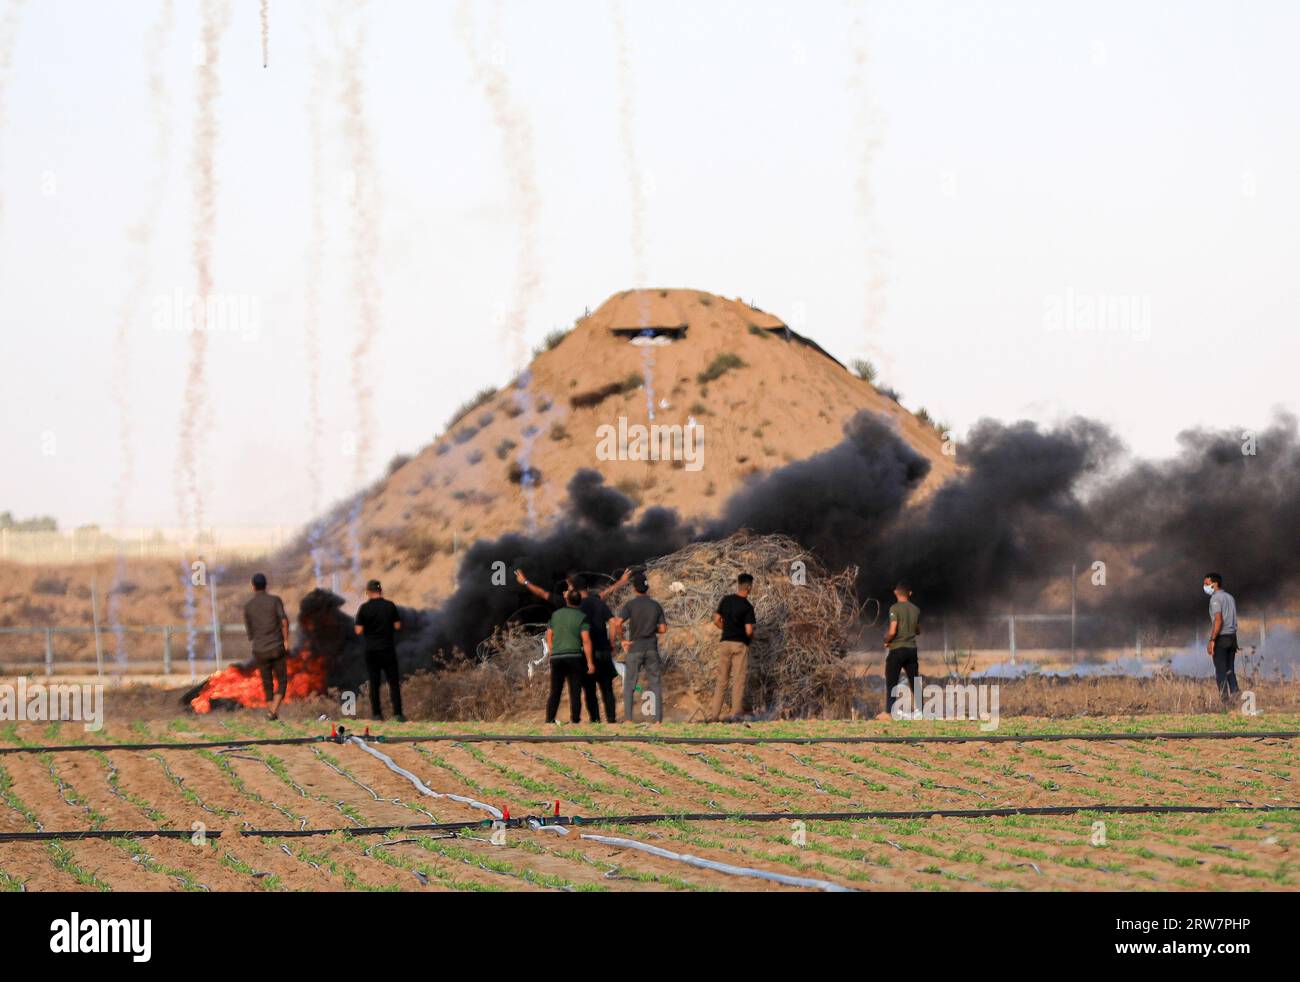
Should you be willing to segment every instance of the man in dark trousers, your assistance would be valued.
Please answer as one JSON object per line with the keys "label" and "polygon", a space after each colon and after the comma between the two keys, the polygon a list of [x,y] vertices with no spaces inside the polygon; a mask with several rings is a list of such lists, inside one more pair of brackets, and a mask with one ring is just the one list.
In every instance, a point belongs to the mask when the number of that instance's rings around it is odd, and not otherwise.
{"label": "man in dark trousers", "polygon": [[259,572],[252,577],[253,596],[244,607],[244,622],[253,657],[261,676],[265,699],[268,704],[268,720],[276,720],[287,689],[287,657],[290,646],[289,621],[281,598],[267,592],[267,577]]}
{"label": "man in dark trousers", "polygon": [[886,695],[885,711],[877,716],[878,721],[892,719],[891,711],[895,700],[894,691],[899,682],[901,673],[906,673],[909,683],[915,692],[919,678],[917,640],[921,631],[919,608],[911,602],[912,591],[908,584],[899,582],[894,591],[896,602],[889,610],[889,624],[885,640],[887,652],[885,667]]}
{"label": "man in dark trousers", "polygon": [[371,579],[366,586],[367,601],[361,605],[356,616],[355,633],[364,638],[366,663],[369,675],[371,719],[383,720],[380,693],[381,676],[386,675],[394,718],[398,722],[405,722],[401,701],[399,669],[396,650],[396,634],[402,627],[397,606],[383,596],[381,582]]}
{"label": "man in dark trousers", "polygon": [[1226,705],[1239,692],[1235,669],[1235,657],[1238,649],[1237,640],[1237,609],[1234,597],[1222,588],[1222,575],[1216,572],[1207,573],[1203,580],[1203,591],[1209,595],[1209,612],[1212,623],[1207,652],[1213,661],[1221,701]]}
{"label": "man in dark trousers", "polygon": [[608,623],[615,617],[599,592],[595,591],[589,578],[584,576],[580,581],[581,609],[589,622],[593,650],[594,674],[584,675],[584,694],[589,717],[592,722],[601,722],[597,692],[598,688],[604,704],[606,720],[611,723],[617,722],[613,681],[617,674],[614,663]]}
{"label": "man in dark trousers", "polygon": [[584,685],[584,677],[594,675],[595,669],[590,625],[580,608],[581,598],[577,591],[569,591],[565,597],[565,607],[555,612],[549,622],[546,637],[551,666],[551,680],[546,709],[546,723],[554,724],[562,689],[568,684],[571,723],[578,724],[581,720],[581,696]]}
{"label": "man in dark trousers", "polygon": [[612,623],[615,637],[619,638],[625,655],[625,670],[623,689],[625,722],[633,721],[633,704],[637,684],[644,671],[652,703],[648,705],[642,700],[642,713],[653,716],[655,723],[662,723],[663,707],[661,685],[662,669],[657,639],[667,631],[666,617],[660,604],[648,595],[649,587],[644,575],[638,575],[633,582],[635,596],[625,603]]}
{"label": "man in dark trousers", "polygon": [[723,598],[714,615],[714,623],[722,632],[719,646],[718,667],[713,702],[707,721],[715,723],[719,720],[729,681],[731,690],[730,722],[742,717],[747,673],[747,658],[756,623],[755,609],[748,598],[753,586],[753,576],[747,573],[738,575],[736,592]]}

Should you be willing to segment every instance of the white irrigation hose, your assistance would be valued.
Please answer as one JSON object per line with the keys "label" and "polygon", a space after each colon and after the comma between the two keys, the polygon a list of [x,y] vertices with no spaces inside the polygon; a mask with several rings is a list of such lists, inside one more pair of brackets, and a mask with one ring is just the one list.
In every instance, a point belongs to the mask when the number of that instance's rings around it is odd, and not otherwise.
{"label": "white irrigation hose", "polygon": [[438,799],[446,799],[458,802],[488,813],[495,819],[503,819],[503,812],[492,805],[467,797],[451,793],[439,793],[430,788],[416,775],[397,764],[392,758],[374,749],[358,736],[351,736],[350,740],[366,752],[380,760],[391,770],[409,780],[421,794]]}
{"label": "white irrigation hose", "polygon": [[[662,858],[730,875],[762,879],[791,886],[810,888],[830,892],[856,892],[849,888],[829,881],[799,877],[717,862],[689,854],[675,852],[632,839],[579,832],[580,838],[607,845],[637,850]],[[453,800],[487,812],[497,819],[504,818],[503,813],[493,806],[467,797],[450,793],[439,793],[430,788],[417,776],[399,765],[388,756],[376,750],[359,737],[351,736],[350,741],[381,761],[392,771],[406,778],[424,795],[435,798]],[[530,823],[534,829],[550,830],[562,835],[568,834],[564,827],[541,824],[535,821]]]}
{"label": "white irrigation hose", "polygon": [[[679,853],[633,839],[587,833],[579,833],[580,838],[607,845],[633,849],[666,859],[685,863],[689,865],[730,875],[762,879],[786,885],[816,889],[828,892],[858,892],[853,889],[833,882],[811,878],[798,877],[752,868],[717,862],[685,853]],[[531,826],[537,830],[546,829],[567,836],[566,828],[553,825],[542,825],[534,821]]]}

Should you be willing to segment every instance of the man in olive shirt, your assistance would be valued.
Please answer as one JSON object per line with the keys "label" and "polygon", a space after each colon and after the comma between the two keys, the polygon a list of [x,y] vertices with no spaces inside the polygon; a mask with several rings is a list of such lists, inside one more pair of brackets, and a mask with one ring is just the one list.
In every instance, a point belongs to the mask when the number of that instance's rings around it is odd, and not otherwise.
{"label": "man in olive shirt", "polygon": [[661,686],[662,670],[657,638],[667,632],[666,617],[660,604],[648,596],[648,583],[642,574],[633,581],[635,596],[624,604],[611,624],[614,636],[620,638],[625,657],[625,674],[623,682],[624,710],[625,723],[632,721],[634,696],[638,680],[644,670],[652,700],[651,710],[656,723],[662,723],[663,711]]}
{"label": "man in olive shirt", "polygon": [[547,701],[545,722],[553,724],[559,706],[561,691],[568,684],[571,723],[578,724],[581,720],[581,698],[584,687],[584,678],[595,673],[590,623],[580,607],[581,596],[575,589],[565,595],[566,606],[553,614],[548,625],[546,641],[551,663],[551,683]]}
{"label": "man in olive shirt", "polygon": [[1222,588],[1222,575],[1212,571],[1203,578],[1203,589],[1210,596],[1209,609],[1212,625],[1208,645],[1208,654],[1212,658],[1221,699],[1225,705],[1230,701],[1230,697],[1238,694],[1238,684],[1235,672],[1235,656],[1237,652],[1237,612],[1235,598]]}
{"label": "man in olive shirt", "polygon": [[885,665],[886,697],[885,711],[876,717],[881,720],[892,719],[891,711],[895,700],[894,690],[898,686],[901,674],[905,672],[914,691],[920,678],[918,661],[917,640],[921,632],[919,608],[911,602],[912,591],[907,583],[899,583],[895,588],[896,603],[891,606],[889,613],[889,625],[885,639],[885,647],[888,652]]}
{"label": "man in olive shirt", "polygon": [[[268,719],[276,720],[287,689],[287,657],[290,645],[289,621],[281,598],[267,593],[267,577],[260,572],[251,577],[255,595],[246,603],[244,610],[245,626],[253,657],[262,679],[265,699],[269,706]],[[273,679],[278,687],[273,689]]]}

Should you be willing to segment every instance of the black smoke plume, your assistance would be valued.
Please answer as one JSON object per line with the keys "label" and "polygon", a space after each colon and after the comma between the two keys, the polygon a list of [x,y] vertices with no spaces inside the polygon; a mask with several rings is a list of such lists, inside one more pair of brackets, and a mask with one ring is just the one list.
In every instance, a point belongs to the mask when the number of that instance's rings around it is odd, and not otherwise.
{"label": "black smoke plume", "polygon": [[612,573],[674,551],[695,538],[718,538],[740,529],[791,535],[832,567],[859,566],[859,597],[887,601],[895,583],[906,580],[927,610],[961,615],[1044,605],[1053,584],[1067,592],[1072,566],[1085,576],[1095,562],[1106,563],[1107,584],[1080,599],[1087,610],[1157,625],[1186,625],[1205,612],[1199,581],[1207,570],[1217,569],[1244,606],[1257,610],[1289,600],[1300,587],[1300,442],[1295,419],[1284,415],[1254,437],[1239,430],[1185,432],[1177,457],[1157,463],[1131,459],[1116,435],[1101,423],[1078,418],[1048,429],[1031,422],[980,421],[958,451],[961,471],[922,499],[916,500],[930,465],[880,418],[861,412],[845,426],[845,440],[829,450],[761,476],[733,495],[716,521],[695,524],[664,508],[649,508],[633,523],[634,503],[590,470],[579,471],[568,485],[569,500],[561,520],[543,537],[512,534],[471,547],[459,573],[457,590],[440,609],[427,616],[420,648],[425,654],[456,649],[468,653],[511,617],[542,621],[548,612],[514,583],[514,568],[523,568],[534,580],[559,579],[567,569]]}
{"label": "black smoke plume", "polygon": [[458,574],[458,587],[445,604],[426,618],[420,647],[425,654],[456,651],[471,653],[497,627],[516,617],[545,621],[551,611],[537,611],[537,600],[517,585],[513,571],[523,569],[530,578],[549,587],[571,570],[590,572],[619,570],[680,549],[692,539],[692,528],[672,509],[657,507],[647,508],[635,522],[628,521],[636,506],[625,494],[605,485],[599,472],[584,468],[573,475],[567,487],[568,499],[559,521],[544,535],[533,537],[513,532],[494,540],[479,540],[469,549]]}

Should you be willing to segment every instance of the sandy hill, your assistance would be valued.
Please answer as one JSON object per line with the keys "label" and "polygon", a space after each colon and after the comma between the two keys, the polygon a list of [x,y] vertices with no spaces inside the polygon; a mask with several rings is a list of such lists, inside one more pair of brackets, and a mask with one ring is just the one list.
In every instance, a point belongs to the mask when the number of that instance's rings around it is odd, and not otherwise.
{"label": "sandy hill", "polygon": [[[390,596],[410,604],[429,604],[450,591],[462,550],[476,539],[528,528],[530,509],[537,527],[544,527],[563,505],[568,478],[580,468],[595,468],[642,507],[665,504],[688,516],[712,516],[748,476],[821,452],[841,440],[843,423],[864,408],[893,418],[901,435],[933,463],[930,488],[955,471],[935,429],[847,370],[811,340],[798,335],[778,318],[742,302],[687,289],[650,289],[618,293],[537,354],[524,380],[471,400],[438,440],[395,468],[365,494],[360,516],[364,576],[381,576]],[[705,430],[703,466],[694,471],[672,461],[599,460],[597,430],[602,424],[647,423],[649,398],[655,402],[655,423],[687,425],[691,419]],[[339,553],[326,571],[346,565],[349,517],[342,509],[325,521],[321,538]],[[299,551],[290,578],[296,587],[310,584],[310,562]],[[528,467],[537,475],[534,489],[527,495],[519,476]],[[348,592],[358,588],[344,572],[339,583]]]}

